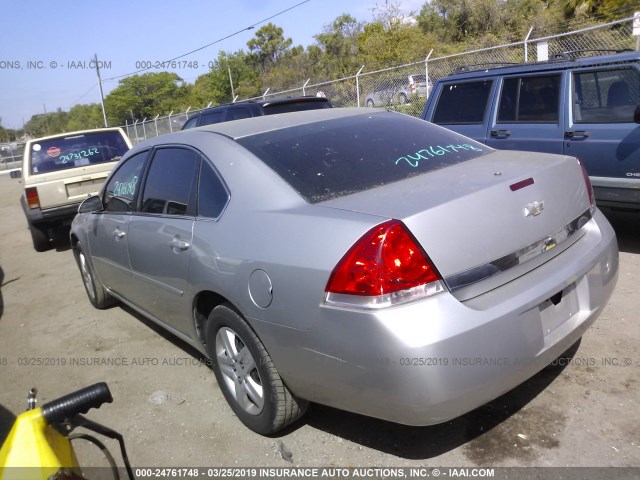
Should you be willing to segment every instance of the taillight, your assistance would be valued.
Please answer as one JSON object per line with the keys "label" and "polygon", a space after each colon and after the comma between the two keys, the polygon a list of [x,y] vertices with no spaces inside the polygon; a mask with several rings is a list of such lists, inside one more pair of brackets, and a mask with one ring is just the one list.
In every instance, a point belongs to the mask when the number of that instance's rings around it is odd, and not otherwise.
{"label": "taillight", "polygon": [[595,207],[595,198],[594,193],[590,179],[587,171],[584,165],[579,158],[577,160],[579,165],[580,165],[588,193],[589,197],[590,205],[592,208]]}
{"label": "taillight", "polygon": [[37,188],[35,187],[29,187],[25,189],[25,194],[28,205],[30,209],[40,208],[40,203]]}
{"label": "taillight", "polygon": [[[364,307],[375,308],[404,302],[443,291],[441,277],[426,254],[402,222],[395,220],[391,220],[372,228],[347,252],[334,269],[329,279],[326,289],[328,303],[352,303]],[[351,301],[348,296],[353,296]]]}

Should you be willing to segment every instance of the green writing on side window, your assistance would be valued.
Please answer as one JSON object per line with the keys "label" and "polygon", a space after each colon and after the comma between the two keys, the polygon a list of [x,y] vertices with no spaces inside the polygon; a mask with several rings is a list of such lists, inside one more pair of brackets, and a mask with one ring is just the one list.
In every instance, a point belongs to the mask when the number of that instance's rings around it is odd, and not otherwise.
{"label": "green writing on side window", "polygon": [[135,191],[138,180],[138,176],[134,176],[130,181],[126,182],[115,182],[114,187],[113,195],[119,197],[128,197],[132,198],[135,194]]}
{"label": "green writing on side window", "polygon": [[421,160],[428,160],[433,158],[450,154],[462,151],[476,151],[480,152],[484,150],[469,144],[460,144],[456,145],[450,144],[452,145],[443,146],[437,145],[424,148],[412,154],[408,154],[399,158],[394,162],[397,165],[405,161],[410,167],[417,168]]}

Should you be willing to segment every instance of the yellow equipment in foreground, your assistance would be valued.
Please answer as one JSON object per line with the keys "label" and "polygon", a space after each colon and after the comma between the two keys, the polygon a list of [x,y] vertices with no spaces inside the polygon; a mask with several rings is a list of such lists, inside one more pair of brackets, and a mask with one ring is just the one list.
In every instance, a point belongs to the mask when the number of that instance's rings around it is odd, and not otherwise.
{"label": "yellow equipment in foreground", "polygon": [[0,480],[77,480],[84,479],[71,442],[72,438],[82,438],[90,441],[102,449],[111,465],[114,478],[119,479],[119,473],[112,456],[100,441],[86,434],[70,436],[74,428],[80,426],[114,439],[118,440],[128,476],[133,478],[122,436],[118,433],[83,417],[80,413],[85,413],[91,408],[98,408],[104,403],[112,403],[112,396],[106,383],[101,382],[69,394],[47,403],[40,408],[36,408],[36,389],[31,389],[28,396],[28,408],[26,412],[18,416],[0,451]]}

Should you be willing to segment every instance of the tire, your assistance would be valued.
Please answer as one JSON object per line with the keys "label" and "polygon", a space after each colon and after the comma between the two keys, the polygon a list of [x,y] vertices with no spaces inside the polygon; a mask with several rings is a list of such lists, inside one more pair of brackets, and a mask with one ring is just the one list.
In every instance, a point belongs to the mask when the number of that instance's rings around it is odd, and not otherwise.
{"label": "tire", "polygon": [[271,435],[281,430],[302,416],[308,407],[308,403],[293,396],[281,379],[269,355],[261,342],[240,314],[227,304],[223,304],[214,308],[208,318],[205,331],[208,351],[213,363],[213,369],[218,383],[228,403],[243,424],[255,432],[264,435]]}
{"label": "tire", "polygon": [[51,244],[47,228],[45,227],[39,227],[35,225],[29,225],[29,229],[31,234],[32,239],[34,248],[37,252],[43,252],[48,250],[51,248]]}
{"label": "tire", "polygon": [[78,265],[85,290],[90,301],[93,306],[98,309],[105,309],[114,305],[118,302],[114,299],[97,279],[93,267],[91,263],[84,253],[80,244],[78,243],[73,251]]}
{"label": "tire", "polygon": [[408,99],[405,93],[400,93],[399,98],[399,102],[400,104],[404,104],[408,103]]}
{"label": "tire", "polygon": [[374,103],[372,99],[368,99],[366,102],[366,106],[370,108],[374,107]]}

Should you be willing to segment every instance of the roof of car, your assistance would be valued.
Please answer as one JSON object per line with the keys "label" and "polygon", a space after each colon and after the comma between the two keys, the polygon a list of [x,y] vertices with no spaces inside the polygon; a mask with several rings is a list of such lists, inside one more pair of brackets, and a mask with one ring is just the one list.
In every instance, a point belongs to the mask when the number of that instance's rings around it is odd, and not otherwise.
{"label": "roof of car", "polygon": [[[563,55],[557,59],[553,59],[548,61],[505,65],[488,68],[479,66],[475,69],[460,71],[443,78],[439,81],[454,79],[484,77],[501,74],[513,74],[523,72],[531,72],[551,70],[558,70],[584,68],[591,67],[597,65],[608,65],[623,64],[640,60],[640,52],[634,51],[624,51],[626,52],[595,56],[575,58],[570,58],[570,54]],[[465,68],[472,68],[473,66]]]}

